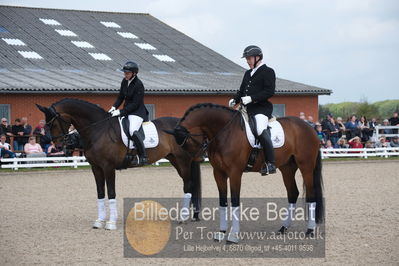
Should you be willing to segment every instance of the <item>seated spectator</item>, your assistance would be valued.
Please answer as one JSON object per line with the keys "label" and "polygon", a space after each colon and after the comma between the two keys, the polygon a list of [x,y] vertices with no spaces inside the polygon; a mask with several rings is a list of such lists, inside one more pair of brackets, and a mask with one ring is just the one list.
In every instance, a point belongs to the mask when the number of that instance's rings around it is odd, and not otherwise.
{"label": "seated spectator", "polygon": [[334,149],[333,144],[332,146],[332,141],[331,140],[327,140],[326,143],[325,148],[328,149]]}
{"label": "seated spectator", "polygon": [[39,125],[34,129],[33,134],[39,136],[40,138],[40,144],[44,150],[47,150],[48,146],[49,146],[51,141],[51,137],[49,129],[46,125],[45,120],[40,120]]}
{"label": "seated spectator", "polygon": [[[383,129],[383,134],[394,134],[394,133],[393,129],[387,128],[385,129]],[[389,121],[388,119],[384,119],[383,122],[382,126],[390,126]],[[391,137],[386,137],[386,140],[389,141],[390,141]]]}
{"label": "seated spectator", "polygon": [[1,120],[0,133],[0,135],[3,135],[3,133],[6,137],[6,142],[9,143],[10,143],[10,138],[12,135],[11,127],[8,123],[7,119],[3,117]]}
{"label": "seated spectator", "polygon": [[26,144],[25,145],[24,150],[28,158],[29,157],[46,157],[46,155],[43,151],[42,147],[38,144],[36,142],[36,138],[34,137],[30,137],[29,140],[30,141]]}
{"label": "seated spectator", "polygon": [[61,149],[57,149],[53,141],[51,141],[49,148],[48,146],[47,155],[48,157],[63,156],[65,155],[63,151]]}
{"label": "seated spectator", "polygon": [[370,136],[369,135],[369,126],[367,120],[368,119],[364,116],[361,116],[360,121],[358,121],[358,127],[360,130],[360,136],[362,141],[364,142],[368,141]]}
{"label": "seated spectator", "polygon": [[349,148],[349,145],[347,143],[345,138],[340,138],[337,142],[335,146],[333,147],[335,148],[339,148],[344,149]]}
{"label": "seated spectator", "polygon": [[[66,142],[66,156],[72,156],[75,149],[81,149],[82,147],[82,145],[79,133],[78,132],[73,125],[70,125],[70,126]],[[81,155],[82,155],[81,151],[80,154]]]}
{"label": "seated spectator", "polygon": [[399,147],[399,137],[397,136],[396,136],[392,138],[390,142],[390,147]]}
{"label": "seated spectator", "polygon": [[341,117],[337,117],[336,122],[338,126],[339,130],[338,136],[339,138],[344,137],[346,137],[346,128]]}
{"label": "seated spectator", "polygon": [[28,141],[29,138],[32,134],[32,126],[28,124],[28,121],[27,117],[22,117],[21,120],[21,124],[24,128],[24,133],[23,144],[25,145]]}
{"label": "seated spectator", "polygon": [[316,132],[319,138],[320,142],[320,143],[323,147],[326,143],[326,138],[325,134],[322,130],[322,127],[320,123],[316,123]]}
{"label": "seated spectator", "polygon": [[378,142],[376,142],[375,147],[378,148],[385,148],[390,147],[390,143],[386,141],[386,137],[384,136],[380,137],[380,138]]}
{"label": "seated spectator", "polygon": [[322,130],[325,132],[329,131],[328,130],[328,124],[330,121],[330,119],[334,116],[331,114],[327,114],[325,119],[323,119],[321,123],[322,127]]}
{"label": "seated spectator", "polygon": [[357,136],[353,138],[348,141],[348,145],[349,144],[351,148],[363,148],[363,143],[362,145],[360,137]]}
{"label": "seated spectator", "polygon": [[10,158],[14,158],[16,157],[15,153],[12,152],[9,143],[6,142],[6,135],[2,134],[0,137],[0,157],[3,158],[7,157]]}
{"label": "seated spectator", "polygon": [[352,115],[348,120],[346,124],[345,125],[347,132],[347,138],[350,139],[354,138],[356,136],[360,136],[360,130],[358,125],[357,120],[355,115]]}
{"label": "seated spectator", "polygon": [[15,118],[15,123],[12,127],[12,133],[14,136],[13,147],[14,151],[23,151],[24,147],[24,136],[23,138],[24,133],[24,129],[22,125],[21,126],[21,121],[18,117],[16,120]]}
{"label": "seated spectator", "polygon": [[[391,126],[399,126],[399,121],[398,112],[394,112],[393,115],[394,116],[389,119],[388,120]],[[393,134],[398,134],[398,130],[396,129],[394,129],[393,132]]]}
{"label": "seated spectator", "polygon": [[373,142],[369,141],[367,141],[364,146],[366,147],[364,148],[375,148],[375,146]]}

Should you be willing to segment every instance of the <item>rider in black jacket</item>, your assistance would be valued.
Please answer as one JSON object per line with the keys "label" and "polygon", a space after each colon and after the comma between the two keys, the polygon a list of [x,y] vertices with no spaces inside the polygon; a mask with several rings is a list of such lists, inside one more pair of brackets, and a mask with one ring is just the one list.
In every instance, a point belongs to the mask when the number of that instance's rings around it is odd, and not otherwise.
{"label": "rider in black jacket", "polygon": [[[142,139],[138,133],[138,131],[143,121],[148,121],[148,112],[144,104],[144,85],[137,75],[139,70],[138,65],[134,62],[129,61],[124,66],[122,70],[125,76],[121,83],[119,95],[116,101],[109,111],[114,116],[128,116],[130,124],[130,133],[132,137],[139,156],[138,160],[132,163],[138,165],[143,165],[148,163],[146,151]],[[121,105],[124,100],[124,105],[122,110],[116,109]]]}
{"label": "rider in black jacket", "polygon": [[252,45],[245,48],[242,58],[245,57],[250,68],[250,69],[245,72],[240,88],[234,97],[234,98],[229,101],[229,106],[232,107],[241,102],[246,108],[249,116],[254,117],[256,121],[258,138],[262,146],[265,159],[265,163],[260,172],[263,175],[271,174],[276,172],[275,159],[271,137],[267,129],[269,119],[272,115],[273,109],[273,104],[267,100],[275,94],[275,86],[276,78],[274,70],[262,63],[263,55],[262,50],[256,46]]}

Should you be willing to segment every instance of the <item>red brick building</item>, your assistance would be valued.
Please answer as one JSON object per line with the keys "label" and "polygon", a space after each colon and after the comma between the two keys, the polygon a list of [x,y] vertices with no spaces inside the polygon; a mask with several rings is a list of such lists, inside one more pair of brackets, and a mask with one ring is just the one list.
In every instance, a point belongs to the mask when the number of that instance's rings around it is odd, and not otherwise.
{"label": "red brick building", "polygon": [[[117,70],[129,59],[138,63],[140,67],[139,75],[146,88],[145,102],[152,118],[164,116],[181,116],[187,108],[194,104],[202,102],[211,102],[225,105],[238,88],[245,70],[224,57],[165,24],[148,14],[141,14],[62,10],[0,6],[0,116],[13,120],[24,116],[28,117],[30,124],[35,125],[42,117],[42,113],[36,109],[35,104],[48,106],[63,98],[78,98],[98,104],[105,109],[109,109],[115,100],[122,76]],[[318,95],[331,94],[329,90],[277,78],[276,95],[272,98],[276,116],[292,115],[297,116],[301,111],[318,119]]]}

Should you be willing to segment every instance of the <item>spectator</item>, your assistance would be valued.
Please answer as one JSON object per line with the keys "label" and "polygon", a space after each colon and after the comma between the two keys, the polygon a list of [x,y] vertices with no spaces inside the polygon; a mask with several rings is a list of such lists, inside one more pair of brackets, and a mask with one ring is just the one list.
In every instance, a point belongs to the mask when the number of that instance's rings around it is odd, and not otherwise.
{"label": "spectator", "polygon": [[332,141],[331,140],[327,140],[326,143],[325,148],[328,149],[333,149],[334,148],[332,144]]}
{"label": "spectator", "polygon": [[390,147],[390,143],[386,141],[386,138],[387,137],[384,136],[380,137],[380,138],[378,142],[377,141],[375,147],[378,148],[385,148]]}
{"label": "spectator", "polygon": [[11,158],[16,158],[15,153],[12,152],[9,143],[6,142],[6,135],[2,134],[0,137],[0,157],[4,158],[5,156]]}
{"label": "spectator", "polygon": [[48,127],[46,126],[45,121],[46,120],[40,120],[39,124],[35,129],[33,132],[34,135],[36,135],[40,136],[40,144],[44,150],[47,150],[48,146],[50,146],[51,138],[50,132]]}
{"label": "spectator", "polygon": [[28,158],[29,157],[46,157],[46,155],[43,151],[42,147],[38,144],[36,142],[36,137],[32,137],[29,137],[29,142],[26,144],[25,145],[24,150]]}
{"label": "spectator", "polygon": [[299,117],[300,119],[306,121],[305,117],[305,113],[304,112],[300,112]]}
{"label": "spectator", "polygon": [[345,125],[345,126],[347,130],[347,138],[351,139],[355,137],[360,135],[360,133],[356,117],[355,115],[352,115],[348,121]]}
{"label": "spectator", "polygon": [[328,123],[329,123],[331,118],[333,118],[332,114],[327,114],[325,119],[321,122],[323,132],[324,131],[328,131]]}
{"label": "spectator", "polygon": [[339,138],[338,134],[339,132],[339,127],[337,123],[336,123],[334,118],[332,117],[330,117],[330,121],[326,124],[328,136],[332,143],[332,146],[334,146]]}
{"label": "spectator", "polygon": [[69,129],[68,135],[66,143],[66,156],[72,156],[75,149],[76,148],[82,149],[82,146],[79,133],[78,132],[74,127],[72,124]]}
{"label": "spectator", "polygon": [[322,130],[322,127],[320,123],[316,123],[316,132],[319,138],[320,142],[320,144],[324,146],[326,143],[326,138],[325,134]]}
{"label": "spectator", "polygon": [[342,138],[339,139],[334,147],[340,149],[338,148],[344,149],[349,148],[349,146],[346,141],[346,139],[342,137]]}
{"label": "spectator", "polygon": [[[399,126],[399,121],[398,112],[394,112],[393,115],[394,116],[390,118],[389,121],[391,126]],[[393,134],[398,134],[398,130],[396,129],[394,129],[393,132]]]}
{"label": "spectator", "polygon": [[338,134],[339,138],[344,137],[346,137],[346,129],[345,125],[344,125],[341,117],[337,117],[336,122],[338,126],[339,129],[339,133]]}
{"label": "spectator", "polygon": [[312,116],[308,116],[308,120],[307,121],[309,125],[310,125],[313,129],[315,125],[314,122],[313,117]]}
{"label": "spectator", "polygon": [[351,148],[363,148],[363,143],[362,145],[360,137],[357,136],[353,138],[348,141],[348,145],[349,144]]}
{"label": "spectator", "polygon": [[365,148],[375,148],[375,146],[373,142],[369,141],[368,140],[365,144]]}
{"label": "spectator", "polygon": [[6,142],[9,143],[10,143],[10,136],[12,136],[11,127],[8,123],[7,119],[3,117],[1,120],[0,135],[2,135],[2,134],[6,135]]}
{"label": "spectator", "polygon": [[377,120],[376,118],[371,118],[373,119],[369,122],[369,126],[370,130],[374,130],[377,125],[378,125]]}
{"label": "spectator", "polygon": [[399,147],[399,137],[397,136],[396,136],[392,138],[390,142],[390,147]]}
{"label": "spectator", "polygon": [[32,126],[28,124],[28,120],[27,117],[22,117],[21,119],[21,123],[24,128],[24,136],[23,140],[25,145],[28,142],[29,136],[33,135],[32,134]]}
{"label": "spectator", "polygon": [[369,135],[369,126],[367,120],[368,119],[364,116],[361,116],[360,121],[358,121],[358,127],[360,130],[360,136],[362,141],[364,142],[368,141],[370,136]]}
{"label": "spectator", "polygon": [[21,126],[21,121],[18,117],[16,120],[15,118],[15,123],[12,127],[11,129],[14,136],[13,147],[14,151],[23,151],[24,149],[24,136],[23,138],[24,133],[24,129],[22,125]]}
{"label": "spectator", "polygon": [[[383,129],[383,134],[387,135],[388,134],[394,134],[393,131],[393,129],[387,128],[388,129]],[[383,126],[390,126],[389,121],[388,119],[384,119],[383,122]],[[392,138],[388,137],[385,139],[388,141]]]}
{"label": "spectator", "polygon": [[53,141],[51,141],[49,148],[48,146],[47,155],[48,157],[59,156],[63,156],[65,155],[63,151],[61,149],[57,149]]}

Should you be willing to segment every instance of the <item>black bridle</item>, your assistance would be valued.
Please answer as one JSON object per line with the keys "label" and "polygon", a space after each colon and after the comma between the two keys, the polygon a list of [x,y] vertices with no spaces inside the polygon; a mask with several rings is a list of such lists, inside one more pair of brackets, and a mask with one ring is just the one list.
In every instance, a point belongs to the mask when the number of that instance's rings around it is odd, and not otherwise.
{"label": "black bridle", "polygon": [[[49,128],[50,132],[53,125],[56,120],[59,123],[61,128],[62,134],[57,136],[52,136],[52,139],[64,138],[62,144],[65,145],[68,139],[69,133],[68,129],[65,129],[62,125],[60,121],[61,121],[66,124],[71,124],[71,123],[67,121],[57,112],[53,106],[52,106],[48,108],[52,116],[52,117],[49,122],[45,123]],[[105,121],[109,120],[113,116],[110,116],[106,118],[95,122],[90,124],[79,130],[80,133],[88,129],[89,128],[94,126]]]}
{"label": "black bridle", "polygon": [[[207,134],[194,134],[190,133],[186,128],[186,135],[181,144],[178,144],[182,147],[185,145],[188,140],[188,139],[192,139],[196,144],[200,145],[200,147],[198,151],[194,154],[193,158],[195,158],[205,153],[211,143],[228,127],[233,121],[236,116],[240,112],[236,112],[233,116],[229,121],[229,122],[224,125],[211,139],[206,138],[206,135]],[[199,141],[192,137],[194,137],[195,136],[205,136],[205,137],[202,142]]]}

